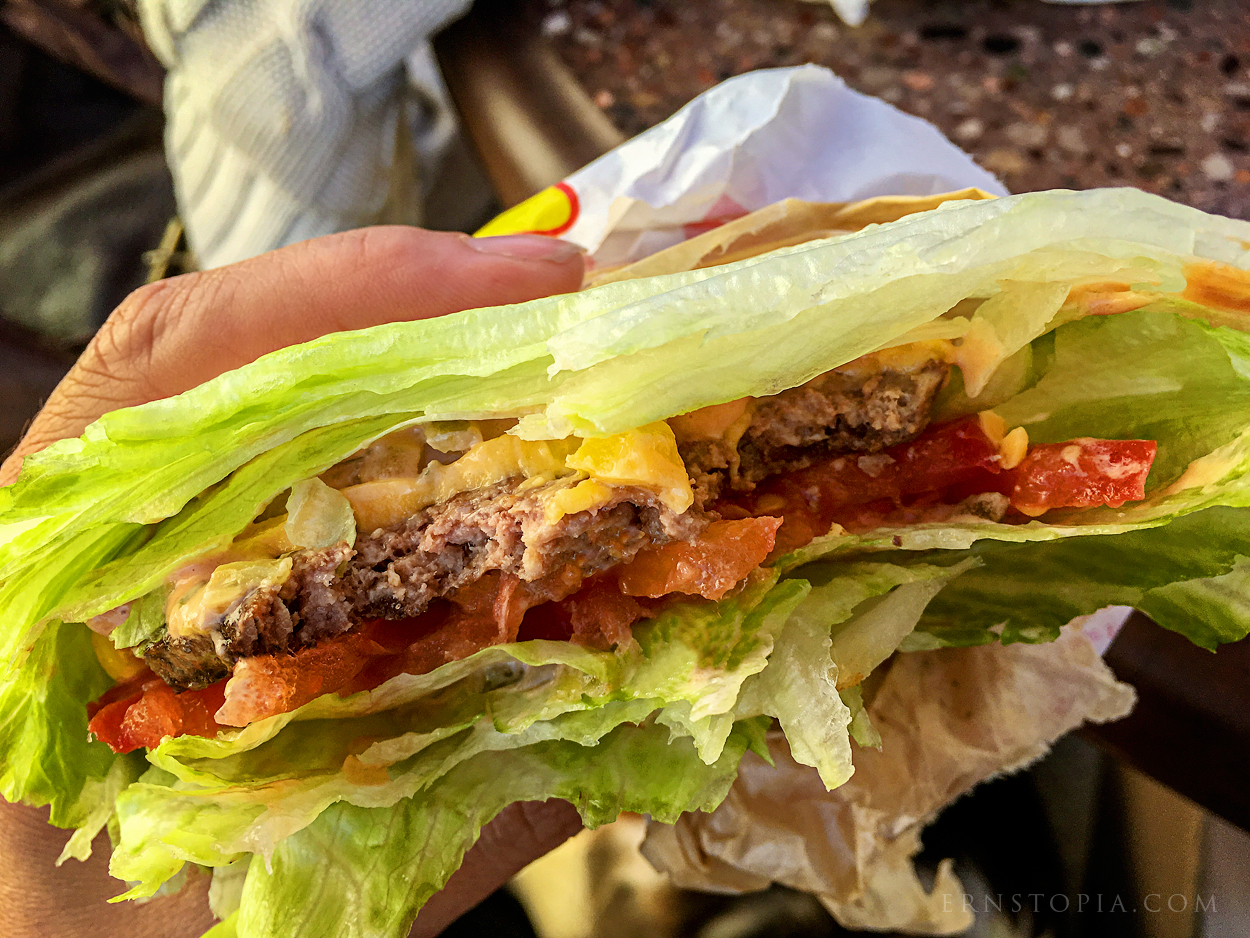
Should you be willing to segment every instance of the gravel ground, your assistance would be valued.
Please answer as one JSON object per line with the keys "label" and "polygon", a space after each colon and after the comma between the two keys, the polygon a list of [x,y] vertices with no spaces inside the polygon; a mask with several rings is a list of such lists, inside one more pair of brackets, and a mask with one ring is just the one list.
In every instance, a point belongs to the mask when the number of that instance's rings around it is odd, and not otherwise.
{"label": "gravel ground", "polygon": [[784,0],[531,0],[529,11],[598,106],[624,132],[632,135],[664,119],[701,91],[730,76],[759,68],[814,62],[830,67],[852,86],[930,120],[1014,191],[1130,184],[1209,211],[1250,219],[1250,5],[1244,0],[1168,0],[1081,7],[1050,5],[1034,0],[876,0],[863,27],[847,28],[826,5]]}

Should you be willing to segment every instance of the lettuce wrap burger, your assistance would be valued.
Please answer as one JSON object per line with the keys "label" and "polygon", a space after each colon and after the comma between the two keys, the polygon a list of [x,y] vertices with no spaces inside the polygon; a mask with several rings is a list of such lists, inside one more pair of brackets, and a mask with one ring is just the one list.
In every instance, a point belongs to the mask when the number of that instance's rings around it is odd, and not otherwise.
{"label": "lettuce wrap burger", "polygon": [[103,827],[114,842],[111,869],[133,899],[173,888],[190,864],[212,869],[219,934],[401,936],[494,814],[513,801],[567,798],[592,826],[633,810],[665,823],[723,802],[744,758],[805,766],[824,792],[844,785],[875,742],[886,671],[964,646],[1064,647],[1065,623],[1111,604],[1133,605],[1207,649],[1250,632],[1250,224],[1207,215],[1130,189],[964,201],[712,267],[607,283],[577,294],[346,333],[279,351],[176,397],[106,415],[84,433],[27,458],[18,482],[1,492],[0,781],[7,799],[50,805],[52,822],[73,830],[65,854],[82,858]]}

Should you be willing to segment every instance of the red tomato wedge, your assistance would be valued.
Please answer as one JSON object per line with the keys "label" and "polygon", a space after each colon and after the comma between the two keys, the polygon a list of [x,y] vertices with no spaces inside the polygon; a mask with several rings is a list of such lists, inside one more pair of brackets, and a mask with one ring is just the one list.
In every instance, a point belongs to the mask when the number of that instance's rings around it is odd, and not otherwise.
{"label": "red tomato wedge", "polygon": [[99,708],[90,718],[88,726],[89,733],[107,744],[114,753],[130,752],[140,744],[126,745],[122,740],[124,732],[126,714],[130,707],[141,699],[141,693],[130,698],[109,703]]}
{"label": "red tomato wedge", "polygon": [[761,563],[773,549],[776,532],[783,519],[765,516],[745,519],[712,522],[694,542],[675,542],[641,552],[618,572],[620,591],[629,596],[656,598],[672,593],[695,594],[714,600],[720,599]]}
{"label": "red tomato wedge", "polygon": [[1012,507],[1026,515],[1036,517],[1053,508],[1119,507],[1128,502],[1145,498],[1145,483],[1157,451],[1157,442],[1146,440],[1109,440],[1080,438],[1061,443],[1031,446],[1023,460],[1013,471],[1014,483],[1010,496]]}
{"label": "red tomato wedge", "polygon": [[968,496],[994,492],[1008,496],[1013,509],[1033,518],[1053,508],[1116,507],[1145,497],[1144,485],[1157,449],[1155,441],[1079,439],[1030,447],[1021,464],[1010,470],[1002,470],[998,450],[975,416],[932,426],[913,441],[870,456],[832,458],[768,482],[747,497],[734,499],[718,506],[724,514],[781,515],[786,521],[777,536],[775,554],[795,549],[828,531],[836,523],[853,532],[941,519]]}
{"label": "red tomato wedge", "polygon": [[912,497],[953,488],[975,493],[993,490],[998,483],[994,477],[1001,472],[997,446],[986,435],[979,420],[972,416],[933,426],[909,443],[900,444],[873,455],[839,457],[793,473],[785,482],[803,489],[823,507],[866,504],[883,498],[901,504]]}
{"label": "red tomato wedge", "polygon": [[564,608],[567,612],[571,628],[570,640],[574,643],[607,650],[614,645],[628,642],[632,637],[631,626],[649,615],[649,609],[611,583],[605,583],[589,590],[584,590],[556,605]]}
{"label": "red tomato wedge", "polygon": [[590,578],[576,594],[561,601],[540,604],[527,612],[518,635],[519,640],[541,639],[567,641],[577,644],[606,650],[619,643],[626,642],[632,637],[631,625],[651,614],[649,608],[634,598],[623,594],[615,577],[611,572]]}
{"label": "red tomato wedge", "polygon": [[144,686],[159,679],[146,665],[142,671],[125,681],[114,686],[104,693],[101,697],[87,705],[87,711],[89,719],[94,719],[101,710],[108,706],[123,702],[128,706],[142,695]]}
{"label": "red tomato wedge", "polygon": [[[165,737],[188,735],[212,737],[223,727],[213,717],[223,703],[225,680],[203,689],[177,693],[162,681],[149,673],[141,686],[136,689],[134,679],[116,687],[88,708],[95,708],[88,726],[90,732],[119,754],[142,748],[156,748]],[[129,695],[106,702],[105,698],[122,688],[126,688]]]}
{"label": "red tomato wedge", "polygon": [[226,684],[224,702],[215,715],[218,722],[231,726],[244,726],[269,716],[292,711],[317,697],[340,689],[355,677],[375,654],[385,653],[383,647],[360,634],[350,634],[330,639],[288,655],[267,655],[245,658],[237,662]]}
{"label": "red tomato wedge", "polygon": [[[752,515],[780,515],[786,520],[777,537],[776,552],[781,553],[803,546],[838,523],[853,531],[872,529],[904,507],[924,506],[939,502],[954,504],[971,495],[995,491],[1010,491],[1011,482],[1003,477],[997,447],[984,431],[978,417],[972,416],[932,426],[913,441],[889,448],[877,454],[831,458],[765,483],[749,496],[719,507],[726,511],[740,510]],[[904,524],[915,520],[915,511],[902,513]]]}

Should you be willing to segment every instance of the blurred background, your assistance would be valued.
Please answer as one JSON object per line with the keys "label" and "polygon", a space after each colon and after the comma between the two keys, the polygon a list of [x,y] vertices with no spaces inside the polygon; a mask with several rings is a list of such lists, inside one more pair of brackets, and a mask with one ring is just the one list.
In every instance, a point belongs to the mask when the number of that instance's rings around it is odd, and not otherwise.
{"label": "blurred background", "polygon": [[[1014,191],[1130,184],[1209,211],[1250,219],[1250,13],[1243,0],[1168,0],[1066,6],[1033,0],[875,0],[861,25],[848,26],[828,3],[799,0],[539,0],[287,0],[2,0],[0,20],[0,443],[7,450],[111,309],[144,281],[221,263],[326,231],[384,220],[466,232],[671,114],[720,80],[753,69],[810,62],[826,65],[853,86],[932,122]],[[1212,656],[1136,616],[1112,646],[1107,661],[1142,694],[1133,717],[1063,741],[1033,770],[986,784],[948,809],[926,834],[924,864],[952,856],[978,913],[975,936],[1250,936],[1250,648],[1243,642]],[[782,889],[735,897],[686,894],[669,886],[635,854],[643,822],[629,819],[580,836],[458,922],[449,934],[735,938],[740,935],[843,935],[815,899]],[[1000,910],[985,901],[1001,894],[1065,896],[1071,901]],[[389,27],[361,40],[352,26],[376,14]],[[291,32],[297,20],[317,36],[356,40],[320,44]],[[279,113],[293,118],[280,134],[269,125]],[[273,65],[273,43],[291,55]]]}

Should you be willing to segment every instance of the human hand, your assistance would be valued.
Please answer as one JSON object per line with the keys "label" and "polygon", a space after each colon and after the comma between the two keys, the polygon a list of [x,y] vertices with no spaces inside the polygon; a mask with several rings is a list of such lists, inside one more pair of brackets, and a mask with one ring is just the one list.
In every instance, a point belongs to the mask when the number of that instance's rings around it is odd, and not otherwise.
{"label": "human hand", "polygon": [[[15,481],[23,457],[65,437],[76,436],[104,412],[171,396],[277,349],[328,334],[393,321],[431,318],[464,309],[513,303],[578,289],[584,265],[576,246],[533,234],[480,239],[403,227],[377,227],[314,239],[230,266],[162,281],[137,290],[116,309],[52,395],[0,472],[0,485]],[[45,824],[46,812],[0,802],[0,919],[14,938],[55,935],[65,938],[180,938],[200,935],[214,923],[206,905],[207,877],[194,877],[181,893],[142,904],[104,904],[122,885],[107,875],[108,839],[102,834],[88,863],[53,864],[67,835]],[[414,925],[413,936],[432,937],[526,865],[580,829],[577,813],[566,802],[514,804],[488,826],[446,888],[431,899]]]}

